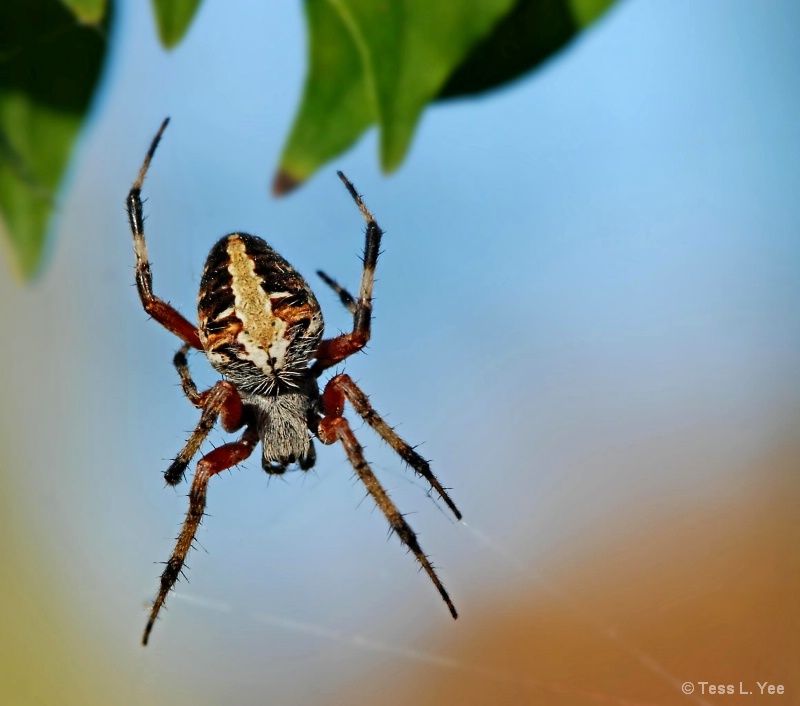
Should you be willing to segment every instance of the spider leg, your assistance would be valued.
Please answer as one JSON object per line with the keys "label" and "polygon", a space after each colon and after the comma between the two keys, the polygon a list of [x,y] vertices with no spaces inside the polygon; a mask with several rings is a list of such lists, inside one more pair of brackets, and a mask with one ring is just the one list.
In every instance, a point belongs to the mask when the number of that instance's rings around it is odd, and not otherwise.
{"label": "spider leg", "polygon": [[195,538],[196,532],[205,512],[207,487],[210,478],[214,475],[228,469],[246,459],[260,440],[254,427],[248,427],[241,438],[237,441],[223,445],[206,454],[198,463],[189,495],[189,509],[174,550],[161,576],[160,589],[152,607],[142,640],[142,645],[147,645],[150,634],[154,624],[169,592],[173,587],[182,571],[187,554]]}
{"label": "spider leg", "polygon": [[324,272],[318,269],[317,274],[328,286],[330,286],[339,297],[343,305],[347,308],[350,313],[355,315],[357,308],[357,303],[354,297],[345,289]]}
{"label": "spider leg", "polygon": [[332,396],[338,391],[344,394],[358,414],[365,420],[418,475],[426,480],[434,490],[438,492],[444,502],[451,510],[457,519],[462,519],[462,515],[446,491],[433,473],[428,462],[423,458],[388,425],[372,406],[367,396],[354,382],[348,374],[340,374],[331,379],[326,386],[324,394]]}
{"label": "spider leg", "polygon": [[414,555],[439,592],[454,619],[458,617],[453,603],[428,558],[423,551],[413,530],[380,483],[365,459],[363,450],[347,421],[342,415],[345,397],[338,387],[329,383],[323,395],[323,409],[325,416],[318,424],[318,436],[324,444],[333,444],[338,440],[343,444],[349,460],[359,478],[386,518],[391,528]]}
{"label": "spider leg", "polygon": [[242,425],[242,401],[237,389],[231,382],[219,381],[211,388],[203,393],[199,392],[191,377],[186,356],[189,347],[187,343],[175,354],[174,363],[179,373],[185,394],[194,405],[202,410],[200,420],[184,446],[165,473],[164,478],[169,485],[176,485],[181,481],[186,469],[215,424],[219,416],[224,430],[230,432],[238,430]]}
{"label": "spider leg", "polygon": [[[371,338],[372,294],[374,279],[374,273],[380,249],[380,244],[383,233],[351,183],[342,172],[337,172],[362,214],[367,224],[362,275],[358,299],[355,305],[353,331],[321,342],[316,353],[316,360],[311,368],[313,374],[318,377],[324,370],[333,366],[362,349]],[[343,290],[339,291],[334,287],[345,305],[350,308],[342,294]]]}
{"label": "spider leg", "polygon": [[174,354],[173,363],[179,375],[184,393],[191,403],[197,407],[203,406],[200,402],[201,396],[192,378],[188,363],[187,355],[191,347],[189,344],[185,344]]}
{"label": "spider leg", "polygon": [[141,190],[149,165],[169,120],[168,117],[163,123],[153,140],[126,201],[127,210],[131,229],[136,260],[135,278],[139,295],[145,311],[163,326],[194,348],[203,349],[196,327],[170,305],[153,294],[152,275],[144,233],[144,220],[141,197]]}

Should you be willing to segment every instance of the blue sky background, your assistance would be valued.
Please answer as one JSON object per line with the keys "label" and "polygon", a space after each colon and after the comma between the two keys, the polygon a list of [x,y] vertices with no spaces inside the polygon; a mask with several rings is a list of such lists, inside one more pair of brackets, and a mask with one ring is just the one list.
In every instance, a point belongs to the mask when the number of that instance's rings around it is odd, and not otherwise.
{"label": "blue sky background", "polygon": [[[454,640],[475,611],[543,562],[553,562],[599,534],[611,517],[629,524],[703,500],[713,505],[760,483],[746,469],[770,448],[797,435],[800,272],[800,106],[797,2],[623,1],[573,46],[532,76],[477,100],[446,103],[426,112],[405,164],[388,179],[378,170],[374,131],[285,200],[268,198],[268,186],[299,99],[304,75],[305,35],[300,3],[207,1],[181,46],[167,55],[158,45],[148,3],[122,2],[113,33],[111,64],[65,189],[46,274],[31,289],[0,280],[0,315],[14,326],[15,345],[0,347],[0,377],[6,402],[0,430],[14,501],[13,524],[31,541],[72,621],[62,630],[78,630],[125,687],[120,703],[145,703],[170,691],[176,703],[264,703],[312,703],[387,661],[403,659],[346,643],[354,635],[413,649],[435,633]],[[363,222],[334,173],[340,168],[354,181],[387,233],[376,286],[376,321],[370,350],[343,365],[405,437],[422,449],[464,513],[469,529],[453,522],[368,430],[354,424],[382,481],[419,532],[463,616],[454,626],[433,587],[387,533],[339,449],[321,448],[314,473],[269,480],[255,461],[211,481],[209,508],[188,572],[146,651],[137,646],[146,611],[186,507],[185,489],[165,489],[160,475],[198,416],[181,394],[170,360],[178,342],[143,315],[133,284],[133,255],[122,202],[153,134],[166,114],[172,121],[145,182],[148,239],[157,292],[193,319],[198,281],[206,253],[219,236],[238,229],[263,236],[317,287],[330,333],[348,327],[349,316],[312,277],[319,267],[356,289]],[[197,354],[191,361],[199,382],[215,381],[209,368]]]}

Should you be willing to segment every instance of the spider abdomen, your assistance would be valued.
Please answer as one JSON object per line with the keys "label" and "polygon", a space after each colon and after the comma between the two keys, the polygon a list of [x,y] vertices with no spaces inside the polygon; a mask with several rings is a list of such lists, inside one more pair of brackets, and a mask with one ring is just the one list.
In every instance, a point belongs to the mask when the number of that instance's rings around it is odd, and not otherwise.
{"label": "spider abdomen", "polygon": [[199,335],[209,361],[220,372],[244,389],[261,393],[275,392],[295,387],[297,378],[302,376],[321,338],[324,324],[319,304],[304,278],[261,238],[241,233],[234,233],[221,238],[210,251],[203,273],[198,299]]}

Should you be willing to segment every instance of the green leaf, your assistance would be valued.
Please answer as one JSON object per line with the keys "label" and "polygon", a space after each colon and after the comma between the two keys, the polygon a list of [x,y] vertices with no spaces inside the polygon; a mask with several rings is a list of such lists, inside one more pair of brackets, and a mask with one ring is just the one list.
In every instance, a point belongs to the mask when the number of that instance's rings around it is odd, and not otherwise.
{"label": "green leaf", "polygon": [[321,165],[350,147],[374,120],[375,113],[374,98],[370,92],[360,53],[339,11],[328,0],[308,0],[305,7],[310,36],[309,47],[310,51],[308,72],[300,110],[296,118],[280,161],[281,166],[273,182],[273,192],[278,195],[288,192],[307,178]]}
{"label": "green leaf", "polygon": [[0,233],[10,245],[13,258],[24,277],[32,277],[41,263],[47,229],[55,203],[55,194],[98,80],[106,49],[106,40],[103,28],[79,25],[68,9],[58,0],[27,0],[23,3],[0,3]]}
{"label": "green leaf", "polygon": [[100,23],[105,16],[107,5],[107,0],[61,0],[61,2],[71,10],[80,23],[85,24],[96,25]]}
{"label": "green leaf", "polygon": [[569,4],[571,8],[572,14],[581,29],[587,26],[599,18],[612,3],[613,5],[614,0],[570,0]]}
{"label": "green leaf", "polygon": [[497,87],[530,71],[555,54],[610,5],[614,0],[517,0],[512,11],[497,24],[491,34],[476,46],[465,61],[450,77],[437,98],[442,99],[478,93]]}
{"label": "green leaf", "polygon": [[199,7],[201,0],[151,0],[157,24],[160,41],[165,48],[170,49],[177,45],[181,40],[186,32]]}
{"label": "green leaf", "polygon": [[371,124],[378,125],[381,166],[391,172],[402,162],[424,108],[432,101],[486,91],[521,75],[550,57],[607,8],[614,0],[305,0],[309,39],[309,64],[303,98],[281,158],[272,191],[282,194],[300,184],[325,162],[349,148]]}
{"label": "green leaf", "polygon": [[322,164],[351,145],[370,124],[377,123],[380,131],[380,152],[383,169],[390,172],[400,164],[409,146],[414,129],[426,104],[435,97],[450,74],[478,40],[485,36],[513,4],[512,0],[316,0],[306,0],[305,6],[309,31],[310,59],[304,95],[291,133],[282,155],[273,188],[279,194],[302,182]]}

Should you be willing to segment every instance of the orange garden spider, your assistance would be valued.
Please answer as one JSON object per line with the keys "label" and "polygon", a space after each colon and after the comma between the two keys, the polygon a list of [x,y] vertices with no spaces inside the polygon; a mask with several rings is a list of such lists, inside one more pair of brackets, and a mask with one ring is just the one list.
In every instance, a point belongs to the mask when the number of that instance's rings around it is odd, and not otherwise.
{"label": "orange garden spider", "polygon": [[[190,489],[188,512],[173,552],[164,569],[142,640],[145,645],[167,596],[180,575],[205,511],[208,479],[248,458],[260,441],[263,467],[268,474],[281,474],[294,465],[305,471],[315,464],[314,436],[325,445],[341,442],[356,473],[396,533],[424,569],[456,619],[457,611],[404,516],[399,512],[365,460],[363,450],[343,414],[345,401],[436,491],[459,520],[461,514],[431,470],[429,464],[378,415],[363,392],[346,373],[333,376],[320,392],[318,378],[323,372],[361,350],[370,339],[374,272],[383,232],[346,176],[337,172],[367,223],[363,273],[357,300],[323,272],[318,273],[353,315],[353,331],[323,340],[324,323],[320,306],[305,279],[261,238],[239,232],[226,235],[212,247],[205,264],[198,297],[198,327],[192,324],[170,305],[154,295],[144,232],[141,190],[150,162],[168,122],[167,118],[153,140],[126,202],[136,259],[135,281],[145,311],[185,343],[173,358],[185,395],[202,412],[197,426],[164,475],[168,484],[177,485],[218,419],[226,432],[242,431],[238,439],[210,451],[199,459]],[[187,355],[190,348],[200,349],[223,378],[205,392],[198,391],[188,368]]]}

